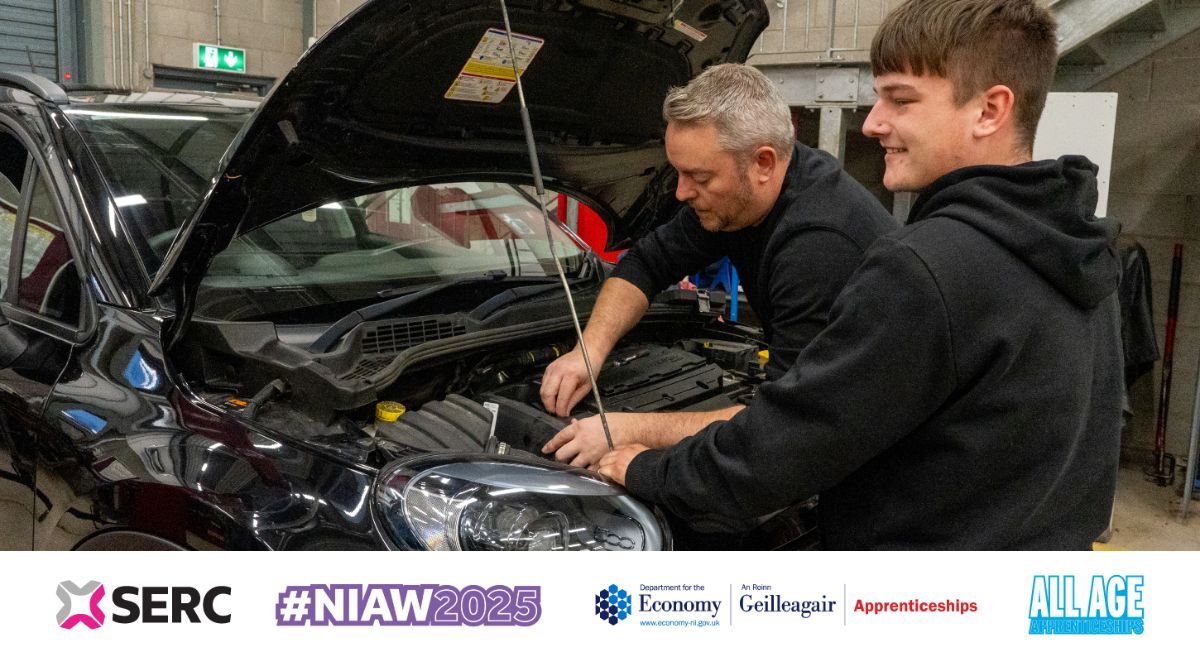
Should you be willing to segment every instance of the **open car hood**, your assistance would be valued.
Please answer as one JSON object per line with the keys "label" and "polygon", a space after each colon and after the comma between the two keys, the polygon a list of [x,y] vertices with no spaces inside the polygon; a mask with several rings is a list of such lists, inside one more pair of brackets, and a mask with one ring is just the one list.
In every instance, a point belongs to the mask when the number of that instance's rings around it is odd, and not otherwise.
{"label": "open car hood", "polygon": [[[420,182],[460,180],[489,180],[532,184],[531,175],[499,0],[435,1],[371,0],[349,15],[310,48],[264,102],[225,155],[217,177],[194,216],[183,225],[167,253],[151,291],[194,288],[211,259],[235,237],[278,218],[371,191]],[[662,147],[661,103],[669,87],[682,85],[708,65],[742,61],[769,18],[761,0],[511,0],[508,8],[536,141],[541,168],[548,187],[574,194],[598,212],[609,226],[610,245],[622,244],[674,212],[674,177]]]}

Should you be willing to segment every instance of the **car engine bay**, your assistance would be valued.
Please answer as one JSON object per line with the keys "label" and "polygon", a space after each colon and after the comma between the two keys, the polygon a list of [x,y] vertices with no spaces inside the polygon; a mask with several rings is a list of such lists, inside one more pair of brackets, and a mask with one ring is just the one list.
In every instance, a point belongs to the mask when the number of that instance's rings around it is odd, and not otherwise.
{"label": "car engine bay", "polygon": [[[262,322],[195,321],[180,366],[199,396],[233,415],[368,466],[378,467],[393,459],[424,453],[517,450],[540,455],[540,448],[568,422],[545,411],[538,392],[545,367],[575,344],[571,335],[560,330],[543,336],[508,340],[476,338],[445,317],[408,318],[402,331],[394,320],[368,322],[352,331],[341,346],[328,354],[314,355],[304,351],[304,341],[311,332]],[[749,402],[764,379],[765,353],[756,330],[712,321],[710,326],[659,320],[646,322],[615,347],[599,371],[598,384],[606,412],[634,412],[711,410]],[[590,394],[573,409],[572,416],[581,419],[598,411]],[[496,405],[494,439],[491,445],[493,413],[484,404]]]}

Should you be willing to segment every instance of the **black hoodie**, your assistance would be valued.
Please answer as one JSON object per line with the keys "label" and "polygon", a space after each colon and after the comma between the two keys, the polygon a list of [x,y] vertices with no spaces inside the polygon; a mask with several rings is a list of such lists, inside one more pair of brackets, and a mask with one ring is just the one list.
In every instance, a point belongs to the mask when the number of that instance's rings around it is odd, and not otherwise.
{"label": "black hoodie", "polygon": [[636,285],[650,300],[661,290],[727,255],[735,266],[750,303],[760,319],[771,356],[767,364],[768,379],[774,380],[783,375],[801,350],[826,326],[832,303],[877,237],[897,229],[897,224],[879,202],[846,172],[833,156],[797,143],[794,147],[779,196],[768,215],[758,225],[729,232],[709,232],[702,227],[693,210],[686,206],[671,220],[637,242],[615,268],[612,275]]}
{"label": "black hoodie", "polygon": [[685,518],[699,531],[743,530],[751,519],[819,492],[824,545],[836,549],[1086,549],[1106,527],[1115,488],[1121,402],[1121,359],[1116,296],[1120,264],[1111,246],[1114,226],[1093,216],[1096,201],[1095,166],[1080,156],[1014,166],[978,166],[957,170],[936,181],[916,200],[909,226],[877,241],[834,304],[829,323],[779,381],[762,385],[757,399],[731,420],[714,424],[669,450],[644,452],[633,460],[626,475],[627,488]]}

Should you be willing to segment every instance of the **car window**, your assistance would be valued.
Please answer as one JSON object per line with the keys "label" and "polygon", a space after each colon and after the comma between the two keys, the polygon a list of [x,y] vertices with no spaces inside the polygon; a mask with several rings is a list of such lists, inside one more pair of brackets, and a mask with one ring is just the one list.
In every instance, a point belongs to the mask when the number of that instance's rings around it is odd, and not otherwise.
{"label": "car window", "polygon": [[70,325],[78,325],[80,304],[80,282],[60,217],[53,203],[49,188],[41,175],[34,178],[29,214],[25,229],[25,238],[18,289],[18,306]]}
{"label": "car window", "polygon": [[20,204],[23,178],[28,154],[23,145],[13,136],[4,132],[0,132],[0,299],[6,291],[10,260],[14,244],[13,240],[17,217],[17,210]]}
{"label": "car window", "polygon": [[249,108],[237,110],[214,108],[199,110],[162,106],[97,106],[65,110],[104,172],[114,201],[147,272],[155,272],[181,224],[193,214],[216,173],[220,159],[249,115]]}

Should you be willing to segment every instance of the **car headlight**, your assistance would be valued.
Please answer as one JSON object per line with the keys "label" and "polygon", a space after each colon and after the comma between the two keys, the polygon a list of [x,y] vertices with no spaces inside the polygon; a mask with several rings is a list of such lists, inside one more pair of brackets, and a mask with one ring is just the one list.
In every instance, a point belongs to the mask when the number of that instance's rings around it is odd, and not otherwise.
{"label": "car headlight", "polygon": [[603,550],[634,551],[668,549],[670,536],[664,524],[644,505],[619,488],[590,472],[514,456],[439,455],[423,456],[394,463],[380,473],[374,496],[377,516],[394,541],[410,548],[432,550]]}

